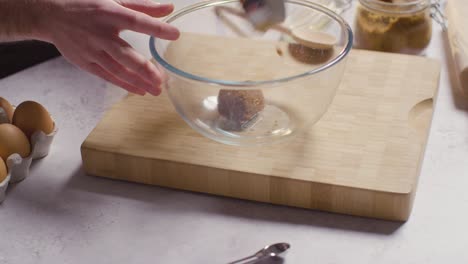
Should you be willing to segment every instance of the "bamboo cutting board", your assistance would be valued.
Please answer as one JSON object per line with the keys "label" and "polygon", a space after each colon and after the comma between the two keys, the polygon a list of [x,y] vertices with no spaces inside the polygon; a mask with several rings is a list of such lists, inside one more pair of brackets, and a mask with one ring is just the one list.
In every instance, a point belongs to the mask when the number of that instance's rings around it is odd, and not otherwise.
{"label": "bamboo cutting board", "polygon": [[165,94],[159,97],[143,96],[129,96],[112,107],[83,143],[81,148],[84,168],[88,174],[109,178],[276,204],[383,219],[405,221],[410,215],[433,111],[432,101],[436,94],[439,78],[440,66],[437,61],[421,57],[354,50],[350,53],[343,79],[332,105],[319,122],[306,133],[288,144],[251,148],[244,148],[222,145],[203,137],[186,125],[176,113]]}

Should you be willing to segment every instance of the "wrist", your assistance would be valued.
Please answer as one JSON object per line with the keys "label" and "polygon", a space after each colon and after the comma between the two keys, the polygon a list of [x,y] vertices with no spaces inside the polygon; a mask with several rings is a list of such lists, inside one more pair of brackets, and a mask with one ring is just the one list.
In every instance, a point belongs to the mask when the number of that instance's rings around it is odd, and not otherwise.
{"label": "wrist", "polygon": [[28,13],[29,18],[32,23],[29,34],[31,38],[43,41],[50,42],[52,41],[52,27],[53,23],[54,15],[58,13],[57,7],[55,3],[51,1],[41,0],[38,0],[30,2],[31,8]]}
{"label": "wrist", "polygon": [[46,41],[49,41],[49,35],[47,27],[53,8],[52,2],[48,0],[0,0],[0,16],[2,21],[0,24],[0,41],[4,40],[7,41],[17,41],[34,39]]}

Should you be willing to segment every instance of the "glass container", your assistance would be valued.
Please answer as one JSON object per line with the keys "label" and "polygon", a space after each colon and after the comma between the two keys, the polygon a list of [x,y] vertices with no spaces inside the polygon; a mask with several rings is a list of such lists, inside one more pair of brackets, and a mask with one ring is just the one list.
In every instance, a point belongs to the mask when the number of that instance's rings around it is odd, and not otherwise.
{"label": "glass container", "polygon": [[164,21],[177,27],[181,32],[181,37],[174,42],[150,37],[150,50],[157,66],[166,76],[163,85],[176,111],[190,127],[208,138],[226,144],[242,146],[269,144],[286,139],[305,131],[317,122],[326,112],[334,97],[343,75],[347,57],[353,42],[353,35],[350,27],[340,15],[323,6],[304,0],[286,0],[287,15],[282,25],[289,28],[299,28],[304,27],[331,35],[336,39],[335,45],[328,48],[318,49],[306,47],[289,38],[284,38],[284,33],[273,29],[260,32],[254,29],[244,16],[240,2],[236,0],[225,1],[205,1],[184,8],[166,17]]}
{"label": "glass container", "polygon": [[354,27],[355,39],[355,46],[358,48],[386,52],[402,53],[415,55],[422,54],[430,43],[432,36],[432,18],[440,18],[441,14],[437,4],[429,0],[359,0],[356,9],[355,23]]}

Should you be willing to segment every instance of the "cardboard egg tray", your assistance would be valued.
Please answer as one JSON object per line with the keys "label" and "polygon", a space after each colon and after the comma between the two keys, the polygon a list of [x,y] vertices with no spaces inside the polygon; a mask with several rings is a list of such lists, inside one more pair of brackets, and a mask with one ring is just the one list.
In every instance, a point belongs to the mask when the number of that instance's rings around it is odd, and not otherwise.
{"label": "cardboard egg tray", "polygon": [[[31,165],[34,160],[42,158],[48,155],[54,138],[58,130],[54,120],[54,129],[51,133],[47,135],[41,131],[36,131],[31,137],[31,154],[27,157],[23,158],[18,154],[15,153],[9,156],[6,161],[6,165],[8,170],[8,174],[4,181],[0,183],[0,204],[5,200],[6,192],[8,185],[13,183],[17,183],[25,179],[29,174],[29,170]],[[4,123],[6,115],[5,111],[0,107],[0,123]]]}

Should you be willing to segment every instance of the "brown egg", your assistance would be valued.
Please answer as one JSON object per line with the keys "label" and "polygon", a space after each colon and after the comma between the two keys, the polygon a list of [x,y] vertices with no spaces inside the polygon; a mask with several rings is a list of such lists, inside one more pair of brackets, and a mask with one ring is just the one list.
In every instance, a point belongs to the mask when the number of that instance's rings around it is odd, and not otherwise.
{"label": "brown egg", "polygon": [[5,163],[0,157],[0,184],[5,180],[8,174],[7,168]]}
{"label": "brown egg", "polygon": [[26,136],[20,129],[15,126],[11,124],[0,124],[0,156],[5,162],[11,154],[18,153],[21,157],[25,158],[30,155],[31,149],[29,142]]}
{"label": "brown egg", "polygon": [[[0,98],[0,108],[4,108],[3,109],[6,113],[8,119],[8,123],[11,123],[13,115],[14,110],[11,104],[5,99],[1,97]],[[1,119],[0,122],[2,121]]]}
{"label": "brown egg", "polygon": [[15,110],[12,123],[23,131],[29,139],[34,132],[38,131],[42,131],[46,134],[53,132],[54,126],[53,120],[47,110],[40,104],[36,102],[30,101],[25,101],[19,105]]}

